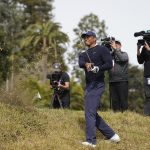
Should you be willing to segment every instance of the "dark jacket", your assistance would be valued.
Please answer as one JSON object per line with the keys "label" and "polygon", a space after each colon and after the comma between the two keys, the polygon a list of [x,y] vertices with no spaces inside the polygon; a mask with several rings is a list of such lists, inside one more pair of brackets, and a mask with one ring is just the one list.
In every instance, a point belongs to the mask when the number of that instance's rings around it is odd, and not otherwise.
{"label": "dark jacket", "polygon": [[[88,84],[94,82],[104,82],[104,71],[112,68],[112,58],[108,49],[109,48],[107,48],[103,46],[97,45],[94,47],[89,49],[85,52],[81,53],[79,56],[79,65],[81,69],[82,67],[85,71],[86,80],[86,84]],[[85,63],[89,62],[87,63],[94,63],[94,66],[99,66],[99,71],[98,73],[94,73],[90,71],[88,72],[85,67]],[[90,61],[88,57],[89,56],[91,60],[91,62]]]}
{"label": "dark jacket", "polygon": [[150,77],[150,51],[146,50],[147,49],[143,48],[140,55],[137,56],[137,59],[139,64],[143,64],[144,62],[144,77]]}
{"label": "dark jacket", "polygon": [[113,67],[109,72],[109,81],[111,82],[115,82],[128,81],[128,54],[125,52],[120,51],[122,50],[116,50],[112,53],[113,61]]}

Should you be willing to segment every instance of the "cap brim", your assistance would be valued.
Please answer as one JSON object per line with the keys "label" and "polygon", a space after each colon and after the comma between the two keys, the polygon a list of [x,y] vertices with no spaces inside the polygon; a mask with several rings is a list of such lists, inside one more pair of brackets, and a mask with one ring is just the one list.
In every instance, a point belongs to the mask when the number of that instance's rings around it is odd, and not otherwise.
{"label": "cap brim", "polygon": [[89,36],[87,34],[83,34],[82,33],[81,38],[86,38],[84,37]]}
{"label": "cap brim", "polygon": [[84,34],[81,35],[81,38],[85,38],[87,36],[91,36],[96,37],[96,35],[93,35],[84,33]]}

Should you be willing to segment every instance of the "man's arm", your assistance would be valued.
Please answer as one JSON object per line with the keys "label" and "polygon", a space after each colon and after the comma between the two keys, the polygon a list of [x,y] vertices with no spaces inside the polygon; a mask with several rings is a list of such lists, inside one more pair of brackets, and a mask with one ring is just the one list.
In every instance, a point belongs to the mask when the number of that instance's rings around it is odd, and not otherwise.
{"label": "man's arm", "polygon": [[115,61],[123,62],[127,62],[129,60],[128,55],[126,52],[123,52],[115,50],[114,53],[115,56],[117,56],[117,60]]}
{"label": "man's arm", "polygon": [[115,41],[112,41],[111,43],[111,47],[115,56],[117,56],[117,61],[123,62],[127,62],[129,60],[128,55],[126,52],[121,52],[121,50],[117,50],[116,44]]}
{"label": "man's arm", "polygon": [[101,66],[99,66],[100,71],[103,71],[108,70],[112,68],[112,55],[111,57],[110,52],[107,48],[103,47],[102,55],[103,63]]}
{"label": "man's arm", "polygon": [[60,87],[62,89],[69,90],[70,88],[70,78],[68,74],[67,73],[63,73],[62,77],[61,78],[64,82],[64,84],[61,84],[61,81],[59,82],[58,87]]}
{"label": "man's arm", "polygon": [[149,50],[150,52],[150,47],[147,43],[146,41],[144,46],[148,52]]}
{"label": "man's arm", "polygon": [[70,87],[70,83],[69,82],[65,82],[65,84],[63,85],[59,83],[58,86],[59,87],[66,90],[69,90]]}
{"label": "man's arm", "polygon": [[86,53],[82,53],[80,54],[79,55],[79,67],[82,68],[86,69],[87,71],[91,71],[92,67],[93,69],[93,64],[85,61],[84,54]]}
{"label": "man's arm", "polygon": [[78,61],[79,65],[80,68],[85,68],[85,66],[86,62],[85,59],[82,52],[81,54],[80,52]]}
{"label": "man's arm", "polygon": [[[143,64],[145,61],[145,54],[146,56],[145,52],[148,51],[150,51],[150,47],[147,43],[146,41],[144,45],[142,48],[142,51],[141,48],[141,45],[137,45],[137,59],[139,64]],[[141,52],[140,54],[140,49],[141,50]]]}

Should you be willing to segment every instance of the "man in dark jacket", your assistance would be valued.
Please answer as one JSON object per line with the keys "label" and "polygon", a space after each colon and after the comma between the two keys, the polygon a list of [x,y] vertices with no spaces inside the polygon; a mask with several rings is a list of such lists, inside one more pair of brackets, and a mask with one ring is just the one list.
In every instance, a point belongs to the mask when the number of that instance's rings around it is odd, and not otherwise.
{"label": "man in dark jacket", "polygon": [[100,102],[101,97],[104,91],[104,72],[112,67],[112,61],[111,56],[108,49],[104,46],[97,45],[96,42],[96,36],[94,32],[90,31],[87,32],[82,34],[82,36],[81,36],[84,40],[85,45],[89,48],[87,50],[79,55],[79,66],[84,69],[86,78],[85,99],[85,111],[86,131],[86,141],[81,143],[86,146],[96,147],[96,128],[108,139],[113,142],[119,142],[120,140],[119,136],[111,129],[98,113],[97,113]]}
{"label": "man in dark jacket", "polygon": [[144,86],[145,98],[144,113],[146,116],[150,116],[150,47],[145,41],[145,45],[142,47],[142,51],[141,49],[141,45],[137,45],[137,59],[139,64],[144,64]]}
{"label": "man in dark jacket", "polygon": [[112,41],[112,45],[111,43],[112,49],[113,67],[109,72],[110,91],[110,101],[111,106],[114,111],[119,111],[123,112],[123,111],[127,110],[128,106],[128,54],[126,52],[122,52],[121,49],[121,43],[118,41]]}

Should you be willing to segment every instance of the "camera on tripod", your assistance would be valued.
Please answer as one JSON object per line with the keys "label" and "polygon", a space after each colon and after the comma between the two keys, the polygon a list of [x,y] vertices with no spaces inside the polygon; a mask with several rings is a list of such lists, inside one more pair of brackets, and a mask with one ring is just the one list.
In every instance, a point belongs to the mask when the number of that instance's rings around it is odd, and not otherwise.
{"label": "camera on tripod", "polygon": [[53,72],[52,73],[47,75],[47,79],[51,80],[50,81],[50,84],[54,90],[54,92],[61,93],[62,91],[63,90],[59,88],[58,85],[60,83],[61,75],[62,77],[62,72],[60,68],[60,63],[54,63],[52,67],[53,68]]}
{"label": "camera on tripod", "polygon": [[111,44],[112,41],[115,41],[115,38],[113,37],[108,37],[101,39],[102,43],[102,45],[106,46],[110,51],[112,51]]}
{"label": "camera on tripod", "polygon": [[49,74],[47,75],[47,79],[51,80],[50,81],[50,83],[53,88],[57,88],[58,86],[59,81],[61,76],[61,73],[55,72],[51,74]]}
{"label": "camera on tripod", "polygon": [[134,33],[134,37],[137,37],[142,36],[142,39],[139,39],[137,43],[137,45],[141,45],[141,46],[145,45],[145,41],[150,47],[150,30],[146,30],[148,31],[144,31],[136,32]]}

